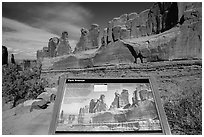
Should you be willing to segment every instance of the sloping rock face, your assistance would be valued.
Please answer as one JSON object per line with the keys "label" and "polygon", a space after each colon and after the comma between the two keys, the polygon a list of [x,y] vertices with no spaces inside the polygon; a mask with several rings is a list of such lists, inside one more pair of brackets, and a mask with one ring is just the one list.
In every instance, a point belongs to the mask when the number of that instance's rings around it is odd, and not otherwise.
{"label": "sloping rock face", "polygon": [[80,39],[75,48],[74,54],[75,53],[79,51],[82,51],[92,49],[98,48],[99,44],[99,36],[100,30],[99,25],[95,24],[92,24],[90,29],[88,30],[84,28],[81,29],[81,35]]}
{"label": "sloping rock face", "polygon": [[93,64],[97,66],[97,65],[114,64],[123,63],[127,63],[134,62],[134,58],[131,54],[129,50],[124,45],[121,41],[116,41],[118,42],[112,43],[115,45],[109,45],[105,48],[98,52],[93,59]]}
{"label": "sloping rock face", "polygon": [[7,47],[3,46],[2,47],[2,65],[7,64],[8,64],[8,52]]}

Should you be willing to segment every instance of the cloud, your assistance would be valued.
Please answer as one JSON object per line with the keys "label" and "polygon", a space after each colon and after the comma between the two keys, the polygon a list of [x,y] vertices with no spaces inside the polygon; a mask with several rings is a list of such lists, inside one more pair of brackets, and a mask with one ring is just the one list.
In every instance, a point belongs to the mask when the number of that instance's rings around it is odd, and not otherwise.
{"label": "cloud", "polygon": [[[22,57],[25,58],[35,58],[35,55],[33,54],[29,54],[28,57],[26,53],[35,53],[39,48],[40,50],[43,46],[47,46],[48,41],[50,37],[52,37],[57,36],[57,35],[49,33],[43,30],[38,29],[27,25],[11,19],[5,18],[3,16],[2,21],[2,27],[7,29],[4,29],[2,39],[3,45],[7,46],[10,54],[15,54],[16,57],[22,59]],[[25,55],[25,57],[21,56],[24,55]]]}
{"label": "cloud", "polygon": [[63,31],[68,31],[69,34],[70,44],[73,50],[80,36],[80,29],[83,27],[87,27],[90,22],[89,22],[92,17],[93,16],[91,12],[78,4],[72,3],[3,3],[3,9],[2,28],[3,34],[2,38],[3,44],[11,49],[10,52],[15,54],[15,57],[22,59],[23,58],[35,58],[35,54],[37,50],[41,49],[48,45],[48,40],[52,37],[59,37]]}
{"label": "cloud", "polygon": [[70,39],[78,40],[80,36],[80,29],[83,27],[89,27],[90,21],[90,20],[93,16],[93,14],[87,9],[76,3],[61,3],[63,2],[55,3],[48,2],[46,3],[7,3],[3,4],[5,11],[15,11],[17,12],[8,13],[4,13],[4,9],[3,11],[3,15],[8,16],[16,20],[18,20],[25,23],[25,24],[29,24],[29,26],[31,26],[42,29],[59,36],[61,35],[62,31],[68,31],[69,33]]}

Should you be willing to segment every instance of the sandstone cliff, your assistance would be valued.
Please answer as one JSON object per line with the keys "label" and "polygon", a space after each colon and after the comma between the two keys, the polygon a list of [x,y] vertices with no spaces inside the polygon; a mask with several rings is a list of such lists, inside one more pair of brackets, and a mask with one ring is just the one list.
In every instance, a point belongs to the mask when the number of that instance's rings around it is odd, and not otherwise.
{"label": "sandstone cliff", "polygon": [[201,46],[202,26],[202,7],[201,3],[188,3],[160,2],[154,4],[151,8],[144,11],[138,14],[137,13],[125,14],[108,22],[108,28],[106,28],[107,32],[103,36],[103,41],[102,45],[107,47],[101,49],[94,59],[95,59],[97,63],[119,62],[133,62],[136,55],[132,55],[140,52],[145,57],[146,61],[159,61],[163,60],[186,59],[201,59],[202,54],[201,52],[202,44]]}
{"label": "sandstone cliff", "polygon": [[[55,62],[53,66],[50,63],[49,67],[53,69],[81,68],[85,67],[98,66],[106,64],[131,63],[135,62],[140,63],[137,61],[140,57],[140,62],[161,61],[169,60],[192,59],[202,59],[202,4],[194,2],[177,2],[179,3],[171,2],[161,2],[157,3],[154,3],[152,7],[140,13],[136,13],[124,14],[119,17],[115,18],[108,22],[107,28],[103,29],[103,35],[99,38],[99,29],[98,25],[92,25],[91,30],[81,29],[81,37],[76,47],[75,52],[76,54],[71,55],[58,60],[53,61],[51,62]],[[64,63],[62,68],[56,66],[60,66],[60,60],[63,62],[69,62],[68,64]],[[95,49],[95,52],[88,53],[83,51],[87,51],[90,49]],[[76,51],[81,51],[80,56]],[[97,43],[101,38],[101,44]],[[69,58],[72,59],[70,62]],[[100,45],[99,49],[97,47]]]}

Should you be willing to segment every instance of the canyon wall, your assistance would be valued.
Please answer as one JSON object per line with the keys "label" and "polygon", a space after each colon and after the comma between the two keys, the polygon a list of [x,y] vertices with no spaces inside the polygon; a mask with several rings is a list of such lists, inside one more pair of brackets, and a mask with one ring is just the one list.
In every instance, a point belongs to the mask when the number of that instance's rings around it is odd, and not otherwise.
{"label": "canyon wall", "polygon": [[[132,51],[126,52],[127,49],[123,51],[118,55],[116,48],[119,50],[124,49],[125,45],[129,44],[129,46],[133,47],[135,51],[139,50],[144,56],[147,62],[148,61],[175,60],[180,59],[201,59],[202,57],[202,3],[185,3],[181,2],[177,3],[173,2],[161,2],[157,3],[154,3],[152,7],[138,14],[137,13],[125,14],[108,22],[108,27],[103,30],[106,32],[102,37],[103,41],[102,45],[107,47],[100,49],[104,49],[98,53],[95,59],[97,63],[102,62],[107,59],[98,59],[99,56],[107,58],[111,62],[111,58],[107,55],[109,51],[114,56],[120,56],[128,54],[132,55]],[[128,62],[134,61],[134,55],[131,60],[131,58],[126,58],[126,55],[125,55],[123,61],[129,60]],[[117,46],[115,47],[110,47],[112,46]],[[116,49],[112,51],[113,48]]]}
{"label": "canyon wall", "polygon": [[[159,2],[153,4],[151,8],[139,13],[124,14],[111,20],[107,24],[107,28],[102,29],[102,34],[101,38],[99,32],[99,27],[97,24],[93,24],[89,30],[85,29],[81,29],[81,36],[79,41],[76,46],[74,53],[58,61],[54,61],[54,66],[50,65],[52,69],[83,68],[107,64],[130,63],[137,62],[137,63],[144,62],[187,59],[202,59],[202,3],[192,2]],[[95,52],[87,56],[90,53],[82,53],[91,49],[96,49]],[[101,43],[98,43],[100,39]]]}

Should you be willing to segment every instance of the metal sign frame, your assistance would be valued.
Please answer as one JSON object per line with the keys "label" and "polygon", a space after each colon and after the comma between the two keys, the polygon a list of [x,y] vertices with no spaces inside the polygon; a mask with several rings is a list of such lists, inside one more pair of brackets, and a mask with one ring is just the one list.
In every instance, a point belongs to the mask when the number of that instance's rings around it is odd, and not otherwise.
{"label": "metal sign frame", "polygon": [[[168,123],[166,115],[163,107],[161,103],[161,99],[159,93],[156,91],[158,91],[158,87],[156,81],[154,77],[144,77],[126,78],[86,78],[74,77],[70,77],[67,75],[62,75],[59,79],[59,85],[56,100],[54,105],[53,112],[48,134],[56,134],[60,133],[64,134],[75,133],[121,133],[126,134],[124,133],[142,134],[163,134],[167,135],[171,134],[170,128]],[[125,81],[136,80],[148,80],[150,84],[150,86],[152,90],[153,96],[158,114],[161,126],[162,132],[160,133],[152,131],[142,132],[133,132],[135,131],[127,132],[117,132],[107,131],[109,132],[101,131],[86,132],[80,131],[76,131],[70,132],[72,131],[66,132],[56,132],[57,125],[57,121],[60,113],[60,109],[62,102],[63,97],[65,89],[66,82],[68,79],[77,80],[89,80],[94,79],[95,81],[100,80],[110,80],[119,79],[123,81],[125,82],[123,83],[129,83]]]}

